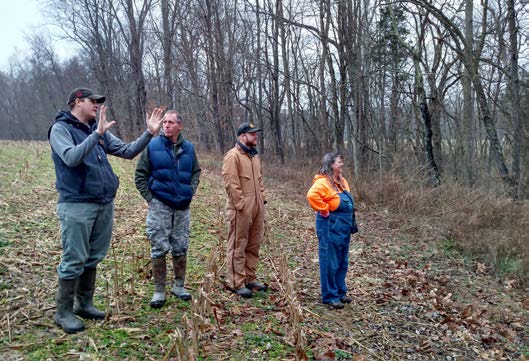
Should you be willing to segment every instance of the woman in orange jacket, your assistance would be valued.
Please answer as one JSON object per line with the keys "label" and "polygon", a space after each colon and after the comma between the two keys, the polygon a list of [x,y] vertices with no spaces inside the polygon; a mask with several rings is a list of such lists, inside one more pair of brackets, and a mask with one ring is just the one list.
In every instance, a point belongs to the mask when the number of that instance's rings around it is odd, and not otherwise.
{"label": "woman in orange jacket", "polygon": [[334,309],[344,309],[344,303],[349,303],[353,301],[347,294],[345,279],[348,267],[350,235],[357,232],[356,223],[354,217],[354,201],[350,191],[350,187],[346,179],[342,176],[343,162],[343,156],[336,153],[327,153],[323,159],[323,164],[318,174],[314,177],[312,185],[307,194],[307,198],[311,206],[316,212],[316,230],[319,242],[319,261],[322,302]]}

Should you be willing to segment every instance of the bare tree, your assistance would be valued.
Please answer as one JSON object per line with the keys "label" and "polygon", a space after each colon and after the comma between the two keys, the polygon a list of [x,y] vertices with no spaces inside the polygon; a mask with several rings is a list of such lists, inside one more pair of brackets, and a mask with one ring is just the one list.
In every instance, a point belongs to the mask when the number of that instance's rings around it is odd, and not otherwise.
{"label": "bare tree", "polygon": [[272,63],[270,67],[270,124],[275,153],[278,157],[281,163],[284,163],[284,156],[283,143],[281,133],[280,118],[284,92],[280,92],[280,67],[279,54],[280,33],[283,26],[283,5],[282,0],[275,0],[275,9],[272,9],[272,5],[269,1],[270,12],[275,11],[275,15],[272,22],[271,51],[272,49]]}
{"label": "bare tree", "polygon": [[[145,80],[143,70],[143,63],[145,28],[145,22],[151,8],[153,0],[144,0],[140,1],[134,0],[119,0],[120,7],[116,7],[112,1],[110,2],[113,15],[115,18],[128,51],[128,58],[131,75],[130,79],[134,85],[132,101],[134,130],[137,134],[144,126],[146,95]],[[124,20],[121,16],[121,12],[125,13]]]}
{"label": "bare tree", "polygon": [[[50,108],[61,107],[69,88],[84,82],[104,91],[110,106],[110,117],[123,116],[114,130],[123,138],[139,132],[147,104],[162,102],[183,112],[189,121],[188,135],[207,148],[223,152],[230,146],[238,122],[253,120],[266,131],[259,144],[261,152],[270,150],[279,161],[312,157],[335,148],[354,160],[355,174],[367,176],[375,169],[381,171],[426,165],[437,183],[444,176],[462,179],[471,187],[490,182],[497,171],[508,193],[519,197],[526,192],[525,164],[529,162],[524,97],[527,59],[523,58],[527,38],[524,3],[485,0],[478,4],[468,0],[453,1],[400,0],[392,5],[395,11],[392,17],[387,4],[371,0],[207,0],[196,2],[189,0],[47,0],[49,15],[79,49],[73,60],[63,63],[58,60],[50,41],[40,34],[33,39],[33,54],[27,59],[13,63],[13,72],[3,74],[2,82],[6,87],[0,106],[10,119],[0,118],[1,127],[16,136],[39,137],[43,131],[27,128],[20,114],[31,115],[42,126],[49,121]],[[39,89],[41,106],[28,110],[29,104],[19,96],[28,89]]]}
{"label": "bare tree", "polygon": [[433,151],[432,138],[432,116],[428,106],[428,102],[424,84],[424,78],[420,63],[421,63],[420,52],[416,51],[400,37],[397,21],[393,7],[391,5],[389,9],[391,16],[394,35],[402,45],[411,55],[413,60],[415,72],[415,87],[419,101],[419,106],[422,118],[424,123],[425,133],[424,141],[426,153],[426,157],[428,162],[428,167],[431,177],[433,186],[438,187],[441,183],[441,174]]}
{"label": "bare tree", "polygon": [[[440,21],[450,34],[451,38],[454,43],[454,47],[459,59],[464,65],[469,74],[476,93],[477,99],[482,115],[482,121],[486,131],[491,147],[491,152],[496,165],[497,171],[505,186],[505,190],[510,196],[514,196],[514,183],[506,164],[503,148],[499,140],[498,135],[491,112],[490,105],[479,73],[480,51],[482,45],[478,45],[476,51],[471,51],[471,45],[460,29],[443,11],[427,1],[419,0],[407,0],[407,2],[412,3],[427,10]],[[486,16],[488,9],[488,1],[483,2],[483,21],[486,22]],[[482,32],[480,42],[483,43],[486,32]],[[487,25],[483,22],[483,26]]]}
{"label": "bare tree", "polygon": [[521,168],[521,150],[522,132],[520,114],[520,95],[519,72],[518,55],[519,51],[518,44],[518,35],[517,14],[515,8],[515,0],[507,0],[507,18],[510,44],[509,49],[510,65],[509,63],[510,74],[508,82],[511,94],[511,110],[513,126],[513,157],[512,170],[514,182],[516,186],[515,194],[515,198],[519,198],[522,192],[521,188],[523,183]]}

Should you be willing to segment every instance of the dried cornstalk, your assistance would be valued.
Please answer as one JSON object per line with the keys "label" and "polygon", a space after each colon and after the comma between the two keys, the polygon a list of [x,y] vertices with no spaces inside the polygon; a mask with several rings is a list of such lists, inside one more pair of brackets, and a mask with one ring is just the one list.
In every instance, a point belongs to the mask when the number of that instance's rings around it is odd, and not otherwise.
{"label": "dried cornstalk", "polygon": [[184,335],[180,329],[176,328],[174,331],[174,336],[175,340],[174,341],[162,360],[163,361],[168,361],[172,354],[176,352],[176,360],[188,360],[187,354],[188,348],[188,344],[186,340],[185,332]]}
{"label": "dried cornstalk", "polygon": [[114,262],[113,263],[113,268],[114,272],[113,273],[114,289],[113,289],[115,301],[116,314],[120,315],[120,286],[121,288],[120,283],[118,264],[117,265],[116,255],[114,250],[114,246],[112,244],[112,253]]}
{"label": "dried cornstalk", "polygon": [[287,260],[284,253],[277,245],[271,244],[269,260],[274,270],[274,275],[279,285],[281,297],[284,299],[287,305],[288,320],[292,330],[292,334],[296,351],[296,360],[308,360],[308,356],[305,351],[306,343],[305,333],[301,324],[303,317],[303,310],[297,297],[297,293],[294,285],[295,283],[292,277],[293,272],[289,269]]}

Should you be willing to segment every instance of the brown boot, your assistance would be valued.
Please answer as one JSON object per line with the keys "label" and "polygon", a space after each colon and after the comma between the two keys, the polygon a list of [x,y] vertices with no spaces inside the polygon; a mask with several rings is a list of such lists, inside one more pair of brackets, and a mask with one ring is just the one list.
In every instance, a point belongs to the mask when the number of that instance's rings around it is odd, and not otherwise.
{"label": "brown boot", "polygon": [[181,256],[173,256],[173,265],[175,278],[173,286],[171,290],[171,293],[183,300],[187,301],[191,299],[191,295],[186,291],[184,287],[186,271],[186,266],[187,262],[186,255]]}
{"label": "brown boot", "polygon": [[165,303],[166,298],[165,294],[166,274],[166,261],[165,256],[161,258],[151,259],[153,274],[154,283],[155,283],[153,296],[150,302],[150,306],[153,308],[161,308]]}

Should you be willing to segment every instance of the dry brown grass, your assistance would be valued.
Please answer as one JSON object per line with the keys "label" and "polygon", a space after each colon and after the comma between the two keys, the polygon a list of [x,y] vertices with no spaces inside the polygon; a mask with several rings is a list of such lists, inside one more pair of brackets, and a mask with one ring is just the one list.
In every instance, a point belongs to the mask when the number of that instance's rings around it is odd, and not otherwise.
{"label": "dry brown grass", "polygon": [[428,187],[420,177],[406,179],[392,175],[386,175],[377,181],[368,181],[360,180],[357,184],[359,192],[367,205],[376,209],[386,209],[401,226],[413,224],[417,227],[426,227],[453,243],[454,248],[466,255],[472,256],[493,266],[497,273],[509,277],[516,277],[523,283],[529,280],[529,202],[516,202],[479,190],[473,190],[447,182],[437,188]]}
{"label": "dry brown grass", "polygon": [[[372,175],[365,177],[354,177],[347,163],[344,172],[352,187],[357,208],[375,211],[382,211],[390,216],[392,225],[396,228],[406,231],[424,241],[443,242],[447,240],[464,256],[475,257],[477,261],[484,262],[494,269],[496,274],[504,278],[517,278],[519,285],[526,284],[529,280],[529,202],[513,202],[499,195],[481,189],[473,190],[446,180],[440,187],[432,188],[420,169],[415,171],[398,169],[391,173]],[[265,162],[265,173],[268,181],[277,180],[292,186],[292,192],[303,198],[320,164],[320,158],[315,158],[280,165],[276,162]]]}
{"label": "dry brown grass", "polygon": [[[302,227],[293,230],[298,234],[289,236],[299,242],[282,245],[281,251],[289,256],[290,261],[301,260],[294,270],[298,297],[303,308],[303,326],[301,330],[316,359],[331,359],[338,356],[332,350],[356,350],[355,359],[436,359],[449,350],[459,350],[449,356],[455,359],[512,359],[511,346],[503,344],[499,347],[489,344],[488,340],[499,339],[492,331],[508,323],[519,325],[523,323],[522,297],[523,291],[512,289],[513,281],[498,283],[489,268],[465,255],[451,250],[445,251],[443,242],[452,226],[452,218],[467,219],[468,206],[479,210],[478,201],[487,200],[501,203],[498,199],[480,192],[470,192],[462,188],[444,186],[434,189],[418,176],[403,172],[398,176],[371,177],[354,180],[349,169],[345,169],[347,179],[352,183],[358,209],[360,233],[352,237],[348,285],[355,304],[342,313],[327,312],[319,303],[317,287],[317,241],[314,233],[313,216],[305,198],[310,181],[320,165],[319,158],[311,162],[290,163],[282,166],[264,161],[265,173],[268,188],[277,200],[272,202],[277,208],[274,219],[269,213],[269,220],[282,225],[286,229],[300,222]],[[453,234],[453,248],[464,250]],[[475,353],[467,348],[470,343],[477,346]],[[465,347],[456,340],[463,334]],[[432,317],[438,317],[439,323],[432,325]],[[458,205],[456,217],[454,205]]]}

